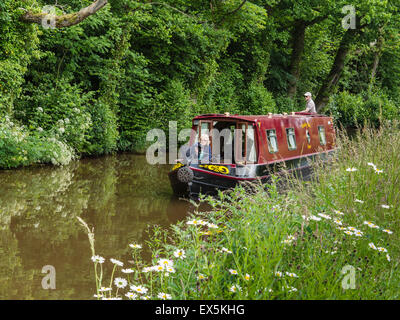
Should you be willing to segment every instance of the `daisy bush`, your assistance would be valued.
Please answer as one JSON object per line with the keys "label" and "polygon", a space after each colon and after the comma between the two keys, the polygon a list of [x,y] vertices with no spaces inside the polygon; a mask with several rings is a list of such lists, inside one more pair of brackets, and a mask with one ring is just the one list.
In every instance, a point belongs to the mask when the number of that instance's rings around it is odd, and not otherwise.
{"label": "daisy bush", "polygon": [[[306,181],[283,174],[278,178],[274,176],[268,185],[252,186],[252,193],[245,184],[229,192],[220,192],[218,197],[200,197],[200,202],[192,202],[196,209],[184,220],[163,231],[158,229],[146,244],[129,246],[132,256],[130,271],[124,271],[125,265],[116,267],[115,276],[119,278],[117,283],[108,282],[109,286],[101,288],[104,284],[97,281],[96,297],[137,299],[231,299],[398,299],[400,277],[398,272],[399,256],[400,210],[397,205],[400,200],[399,188],[400,170],[400,133],[398,124],[385,124],[378,130],[367,129],[361,130],[351,139],[343,135],[338,137],[338,150],[329,163],[314,162],[314,175]],[[353,270],[353,287],[344,285],[349,268]],[[151,259],[143,259],[141,251],[146,248],[151,251]],[[211,209],[206,212],[200,210],[200,206],[204,201]],[[94,257],[94,264],[101,265],[107,260]]]}

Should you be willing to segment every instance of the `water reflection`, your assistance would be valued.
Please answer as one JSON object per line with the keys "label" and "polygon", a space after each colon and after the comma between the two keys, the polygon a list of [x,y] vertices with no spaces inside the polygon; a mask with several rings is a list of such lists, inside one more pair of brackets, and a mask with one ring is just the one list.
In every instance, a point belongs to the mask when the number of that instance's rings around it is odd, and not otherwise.
{"label": "water reflection", "polygon": [[[155,224],[166,226],[186,216],[191,207],[189,203],[173,198],[167,175],[170,166],[149,166],[143,156],[125,154],[94,159],[85,159],[61,168],[48,167],[32,168],[0,172],[0,299],[89,299],[95,291],[89,244],[85,233],[75,217],[80,216],[91,226],[95,227],[96,245],[96,252],[106,257],[122,257],[128,254],[127,244],[131,242],[141,243],[145,240],[147,227]],[[41,271],[44,265],[53,265],[56,270],[56,290],[42,290],[41,282],[44,275]]]}

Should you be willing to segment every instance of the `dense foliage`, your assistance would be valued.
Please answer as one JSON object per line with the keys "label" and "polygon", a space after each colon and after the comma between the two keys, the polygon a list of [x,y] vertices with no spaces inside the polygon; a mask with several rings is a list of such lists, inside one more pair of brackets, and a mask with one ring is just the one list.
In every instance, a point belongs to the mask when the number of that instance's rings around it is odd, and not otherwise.
{"label": "dense foliage", "polygon": [[[321,112],[330,113],[345,126],[353,126],[368,121],[378,125],[381,118],[398,119],[400,98],[399,1],[353,1],[356,11],[356,29],[345,30],[342,25],[344,1],[234,0],[168,0],[160,2],[125,0],[110,0],[106,6],[82,22],[72,27],[51,29],[22,21],[21,17],[26,10],[41,12],[46,5],[56,5],[58,15],[75,12],[93,2],[88,0],[4,0],[0,4],[0,135],[6,137],[0,146],[1,167],[13,167],[38,162],[62,163],[73,156],[102,154],[128,150],[142,151],[146,145],[146,133],[153,128],[168,129],[168,121],[178,121],[178,129],[189,126],[192,117],[200,113],[226,112],[248,114],[260,114],[304,109],[303,92],[310,91],[316,96]],[[14,123],[26,138],[12,141],[9,121]],[[50,158],[43,150],[52,150],[54,142],[66,152]],[[21,152],[35,155],[24,157]]]}

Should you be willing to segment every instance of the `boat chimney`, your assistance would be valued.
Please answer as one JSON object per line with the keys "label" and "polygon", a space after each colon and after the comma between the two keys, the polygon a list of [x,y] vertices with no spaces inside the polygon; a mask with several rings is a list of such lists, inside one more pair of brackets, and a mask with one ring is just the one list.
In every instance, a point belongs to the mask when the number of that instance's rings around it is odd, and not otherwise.
{"label": "boat chimney", "polygon": [[272,113],[268,113],[268,118],[272,118]]}
{"label": "boat chimney", "polygon": [[225,112],[224,114],[225,116],[229,116],[231,114],[229,112]]}

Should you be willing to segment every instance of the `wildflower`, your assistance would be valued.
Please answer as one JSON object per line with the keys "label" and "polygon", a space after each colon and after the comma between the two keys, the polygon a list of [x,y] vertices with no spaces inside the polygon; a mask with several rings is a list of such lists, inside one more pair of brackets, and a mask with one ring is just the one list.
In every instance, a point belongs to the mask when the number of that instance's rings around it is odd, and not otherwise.
{"label": "wildflower", "polygon": [[294,273],[286,272],[286,275],[290,276],[288,277],[293,277],[298,278],[298,276]]}
{"label": "wildflower", "polygon": [[61,132],[59,133],[64,133],[65,132],[65,128],[64,127],[60,127],[58,130]]}
{"label": "wildflower", "polygon": [[119,288],[123,288],[126,287],[127,283],[127,280],[123,278],[117,278],[114,280],[114,284]]}
{"label": "wildflower", "polygon": [[129,292],[125,294],[125,296],[132,300],[135,300],[137,298],[137,294],[136,294],[132,292]]}
{"label": "wildflower", "polygon": [[39,127],[37,129],[38,132],[43,132],[43,128]]}
{"label": "wildflower", "polygon": [[369,221],[364,221],[364,224],[368,225],[368,227],[373,228],[378,228],[380,227],[376,225]]}
{"label": "wildflower", "polygon": [[386,254],[386,257],[389,262],[391,261],[391,259],[389,255],[390,254]]}
{"label": "wildflower", "polygon": [[144,267],[142,270],[142,272],[146,273],[154,270],[154,267]]}
{"label": "wildflower", "polygon": [[375,172],[378,174],[383,173],[383,170],[382,170],[375,168]]}
{"label": "wildflower", "polygon": [[319,221],[322,219],[313,215],[311,215],[310,218],[310,220]]}
{"label": "wildflower", "polygon": [[298,291],[297,288],[293,287],[288,287],[286,288],[290,290],[288,291],[289,293]]}
{"label": "wildflower", "polygon": [[347,168],[346,171],[349,172],[353,172],[357,171],[357,169],[353,167],[351,168]]}
{"label": "wildflower", "polygon": [[381,205],[382,208],[388,209],[391,207],[388,205]]}
{"label": "wildflower", "polygon": [[394,233],[393,232],[387,229],[383,229],[385,230],[381,230],[384,232],[390,234]]}
{"label": "wildflower", "polygon": [[204,277],[206,276],[200,273],[197,278],[197,280],[205,280],[208,278]]}
{"label": "wildflower", "polygon": [[148,291],[148,289],[143,286],[139,285],[140,286],[131,285],[130,288],[132,291],[142,294],[146,294]]}
{"label": "wildflower", "polygon": [[154,271],[160,272],[164,270],[164,266],[162,265],[158,265],[151,267],[151,270]]}
{"label": "wildflower", "polygon": [[236,275],[239,273],[237,271],[233,269],[229,269],[229,271],[232,275]]}
{"label": "wildflower", "polygon": [[387,249],[386,249],[382,247],[378,247],[377,250],[381,252],[387,252]]}
{"label": "wildflower", "polygon": [[105,259],[102,257],[98,255],[94,255],[96,256],[92,256],[91,259],[94,263],[100,263],[100,264],[104,263]]}
{"label": "wildflower", "polygon": [[176,271],[174,267],[168,266],[167,265],[166,270],[168,273],[175,273]]}
{"label": "wildflower", "polygon": [[276,273],[275,271],[275,276],[280,277],[284,276],[283,275],[283,273],[279,271],[277,271]]}
{"label": "wildflower", "polygon": [[127,274],[132,273],[135,271],[131,268],[127,268],[129,269],[123,269],[120,271]]}
{"label": "wildflower", "polygon": [[116,259],[110,258],[110,260],[112,263],[122,267],[123,266],[123,262],[120,261]]}
{"label": "wildflower", "polygon": [[375,171],[376,169],[376,165],[371,162],[369,162],[368,165],[373,167],[374,169]]}
{"label": "wildflower", "polygon": [[43,112],[43,108],[42,107],[38,107],[37,110],[39,112]]}
{"label": "wildflower", "polygon": [[355,199],[355,202],[362,203],[364,203],[364,201],[357,199]]}
{"label": "wildflower", "polygon": [[171,266],[171,267],[173,266],[173,262],[172,260],[164,259],[159,259],[158,262],[159,265],[164,266]]}
{"label": "wildflower", "polygon": [[353,235],[353,232],[352,232],[348,230],[344,231],[344,233],[348,235]]}
{"label": "wildflower", "polygon": [[99,292],[105,292],[113,290],[111,289],[113,288],[105,287],[101,287],[99,290]]}
{"label": "wildflower", "polygon": [[333,219],[334,223],[339,224],[337,225],[342,225],[342,221],[341,221],[338,219],[334,219],[334,221]]}
{"label": "wildflower", "polygon": [[181,249],[177,249],[174,253],[174,256],[177,258],[183,259],[186,258],[185,253],[185,251]]}
{"label": "wildflower", "polygon": [[101,298],[104,296],[100,294],[101,295],[94,294],[93,296],[96,298]]}
{"label": "wildflower", "polygon": [[168,300],[172,299],[172,296],[171,295],[166,293],[161,292],[156,296],[160,299],[165,300],[169,299]]}
{"label": "wildflower", "polygon": [[140,299],[143,300],[150,300],[151,297],[149,296],[141,296]]}
{"label": "wildflower", "polygon": [[191,220],[186,223],[189,225],[198,225],[199,223],[199,221],[195,219],[193,220]]}
{"label": "wildflower", "polygon": [[370,248],[375,249],[373,250],[377,250],[377,248],[372,242],[368,244]]}
{"label": "wildflower", "polygon": [[354,235],[358,236],[359,237],[360,237],[364,234],[360,231],[358,230],[354,232]]}
{"label": "wildflower", "polygon": [[318,213],[319,216],[326,219],[330,220],[332,218],[328,215],[326,215],[322,213]]}
{"label": "wildflower", "polygon": [[207,226],[210,228],[216,229],[219,227],[217,225],[212,223],[208,223]]}
{"label": "wildflower", "polygon": [[238,291],[241,291],[241,287],[240,286],[236,284],[237,285],[232,285],[229,290],[229,291],[234,293]]}
{"label": "wildflower", "polygon": [[143,247],[141,245],[137,244],[129,244],[129,248],[130,247],[134,249],[140,249]]}
{"label": "wildflower", "polygon": [[335,213],[340,215],[344,215],[344,213],[338,210],[334,210]]}
{"label": "wildflower", "polygon": [[230,253],[231,255],[232,251],[228,250],[228,249],[224,247],[220,250],[223,252]]}
{"label": "wildflower", "polygon": [[248,274],[247,274],[244,276],[245,280],[248,280],[246,281],[250,280],[251,276]]}

